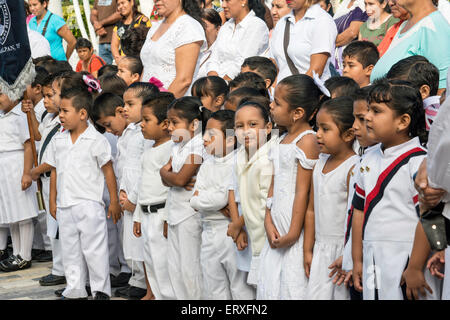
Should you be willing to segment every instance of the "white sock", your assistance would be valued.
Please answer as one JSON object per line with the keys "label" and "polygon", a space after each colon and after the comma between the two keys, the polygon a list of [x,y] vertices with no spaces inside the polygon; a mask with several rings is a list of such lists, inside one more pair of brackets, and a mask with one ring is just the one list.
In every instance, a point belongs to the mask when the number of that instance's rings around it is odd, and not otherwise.
{"label": "white sock", "polygon": [[20,238],[19,223],[11,223],[10,226],[10,230],[13,248],[13,255],[17,256],[20,252]]}
{"label": "white sock", "polygon": [[30,261],[31,259],[31,253],[33,241],[34,233],[34,226],[31,218],[27,220],[21,221],[19,222],[20,234],[20,256],[25,260]]}
{"label": "white sock", "polygon": [[8,229],[9,228],[1,227],[0,228],[0,250],[5,250],[7,247]]}

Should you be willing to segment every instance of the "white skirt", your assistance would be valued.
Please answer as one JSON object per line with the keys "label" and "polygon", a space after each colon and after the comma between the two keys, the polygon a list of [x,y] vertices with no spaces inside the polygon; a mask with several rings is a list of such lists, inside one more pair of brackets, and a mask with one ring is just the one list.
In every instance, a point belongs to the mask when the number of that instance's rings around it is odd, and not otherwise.
{"label": "white skirt", "polygon": [[36,194],[36,183],[33,182],[31,186],[26,190],[22,192],[21,183],[24,166],[24,151],[15,151],[11,152],[0,152],[0,224],[9,224],[33,218],[38,215],[38,210]]}
{"label": "white skirt", "polygon": [[126,260],[130,260],[143,262],[144,260],[143,254],[144,248],[144,237],[137,238],[133,233],[133,213],[128,211],[124,211],[123,220],[123,246],[124,256]]}

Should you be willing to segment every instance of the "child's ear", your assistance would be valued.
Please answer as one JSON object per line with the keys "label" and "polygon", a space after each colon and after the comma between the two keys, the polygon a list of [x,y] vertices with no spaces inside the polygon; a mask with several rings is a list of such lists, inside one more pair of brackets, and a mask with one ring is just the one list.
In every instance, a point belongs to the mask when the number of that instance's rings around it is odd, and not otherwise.
{"label": "child's ear", "polygon": [[353,141],[355,137],[355,133],[353,128],[349,128],[343,133],[342,138],[346,143]]}
{"label": "child's ear", "polygon": [[430,86],[429,86],[425,84],[421,86],[419,90],[421,95],[422,99],[423,100],[429,97],[430,95],[431,90]]}
{"label": "child's ear", "polygon": [[269,89],[271,87],[272,83],[273,82],[269,79],[265,79],[264,81],[265,83],[266,89]]}
{"label": "child's ear", "polygon": [[39,84],[38,84],[34,87],[32,87],[33,93],[36,95],[42,94],[42,86]]}
{"label": "child's ear", "polygon": [[162,130],[168,130],[169,124],[169,123],[168,119],[165,119],[159,124]]}
{"label": "child's ear", "polygon": [[266,133],[267,135],[271,133],[273,126],[272,122],[268,122],[266,125]]}
{"label": "child's ear", "polygon": [[398,119],[397,128],[397,132],[400,132],[404,130],[407,130],[411,122],[411,118],[409,114],[402,114]]}
{"label": "child's ear", "polygon": [[87,120],[88,118],[88,113],[86,109],[84,108],[82,108],[79,112],[81,119],[82,120]]}
{"label": "child's ear", "polygon": [[305,115],[305,110],[303,108],[299,107],[298,107],[294,110],[293,114],[293,118],[294,122],[304,117]]}
{"label": "child's ear", "polygon": [[223,105],[225,100],[225,96],[222,94],[217,97],[216,97],[214,102],[214,106],[219,107]]}
{"label": "child's ear", "polygon": [[191,131],[196,132],[198,130],[200,123],[201,122],[197,119],[194,119],[190,124],[189,126]]}
{"label": "child's ear", "polygon": [[364,67],[365,73],[365,74],[367,77],[371,77],[370,76],[374,67],[374,65],[370,64],[372,65],[370,65],[365,68]]}
{"label": "child's ear", "polygon": [[137,73],[135,73],[131,75],[131,77],[132,83],[137,82],[139,81],[141,76]]}

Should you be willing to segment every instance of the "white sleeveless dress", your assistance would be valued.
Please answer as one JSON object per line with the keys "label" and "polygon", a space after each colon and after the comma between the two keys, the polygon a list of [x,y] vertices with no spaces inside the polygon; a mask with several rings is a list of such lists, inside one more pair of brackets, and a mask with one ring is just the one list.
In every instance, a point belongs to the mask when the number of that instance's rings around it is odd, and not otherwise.
{"label": "white sleeveless dress", "polygon": [[314,169],[313,175],[314,193],[315,237],[315,242],[307,292],[307,299],[316,300],[342,300],[349,299],[349,291],[343,284],[340,286],[334,285],[328,274],[332,271],[328,267],[339,257],[343,255],[345,240],[347,200],[348,196],[347,180],[348,174],[353,165],[359,162],[359,157],[356,155],[350,157],[333,170],[325,174],[322,171],[329,157],[329,154],[320,154],[319,159]]}
{"label": "white sleeveless dress", "polygon": [[[292,246],[285,248],[272,249],[266,239],[266,242],[260,256],[260,268],[257,287],[257,299],[304,299],[307,286],[307,280],[303,266],[303,230],[300,237]],[[305,153],[295,145],[302,137],[308,134],[316,134],[311,130],[307,130],[298,135],[292,143],[288,144],[276,144],[271,150],[269,154],[269,158],[272,162],[274,167],[274,180],[273,197],[271,211],[272,220],[280,235],[283,236],[287,234],[289,230],[291,222],[293,204],[295,195],[297,168],[297,161],[304,168],[308,170],[312,170],[317,160],[307,159]],[[280,142],[285,138],[286,134],[281,137]]]}

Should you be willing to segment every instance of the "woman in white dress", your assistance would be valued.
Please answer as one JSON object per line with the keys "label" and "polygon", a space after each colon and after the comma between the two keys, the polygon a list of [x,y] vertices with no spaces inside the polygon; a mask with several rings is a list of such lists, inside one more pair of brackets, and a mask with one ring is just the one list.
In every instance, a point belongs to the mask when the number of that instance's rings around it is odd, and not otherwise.
{"label": "woman in white dress", "polygon": [[196,0],[167,0],[156,2],[156,8],[158,12],[164,19],[154,23],[151,29],[148,33],[140,55],[144,68],[142,78],[142,82],[147,82],[153,77],[159,79],[167,89],[171,92],[178,98],[190,93],[190,87],[193,81],[197,76],[199,65],[199,54],[202,48],[206,48],[206,42],[205,33],[202,24],[200,9]]}

